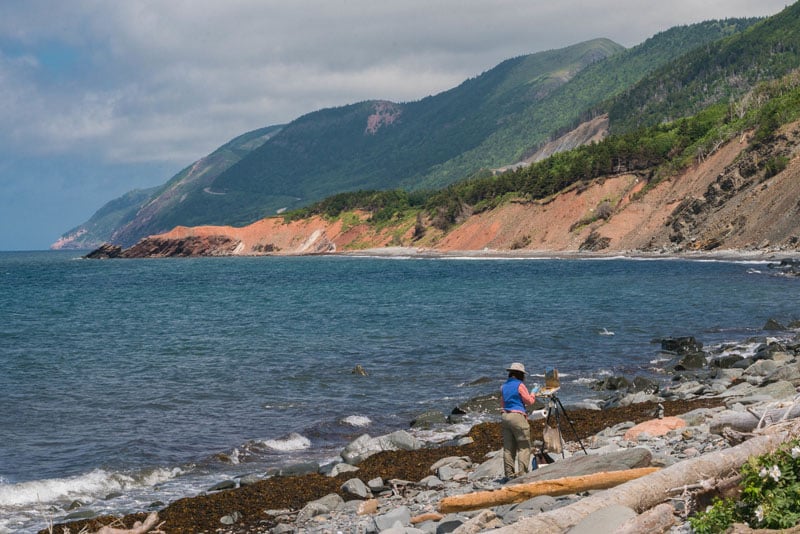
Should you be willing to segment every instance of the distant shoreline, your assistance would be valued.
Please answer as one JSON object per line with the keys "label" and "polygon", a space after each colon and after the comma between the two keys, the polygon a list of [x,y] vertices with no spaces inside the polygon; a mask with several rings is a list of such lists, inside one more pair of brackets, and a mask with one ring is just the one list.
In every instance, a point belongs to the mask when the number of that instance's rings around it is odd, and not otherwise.
{"label": "distant shoreline", "polygon": [[360,250],[347,250],[328,253],[330,255],[388,257],[451,258],[508,259],[614,259],[722,261],[737,262],[747,261],[770,262],[786,259],[800,259],[800,251],[783,251],[739,250],[731,249],[716,251],[671,252],[617,251],[604,253],[567,250],[498,250],[494,249],[442,251],[435,249],[412,247],[377,247]]}

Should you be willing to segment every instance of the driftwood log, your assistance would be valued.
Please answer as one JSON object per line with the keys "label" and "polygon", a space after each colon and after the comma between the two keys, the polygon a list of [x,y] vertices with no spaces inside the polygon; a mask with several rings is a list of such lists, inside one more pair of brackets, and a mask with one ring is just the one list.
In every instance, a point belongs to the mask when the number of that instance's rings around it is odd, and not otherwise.
{"label": "driftwood log", "polygon": [[772,433],[755,437],[735,447],[719,451],[677,463],[662,470],[602,492],[589,496],[567,506],[524,519],[514,524],[495,530],[495,534],[543,534],[548,533],[557,534],[568,530],[594,511],[616,504],[631,508],[639,513],[646,511],[667,500],[670,489],[691,485],[710,478],[724,478],[740,468],[750,456],[758,456],[774,451],[780,444],[800,435],[800,427],[794,426],[771,430]]}
{"label": "driftwood log", "polygon": [[137,522],[132,528],[128,529],[104,526],[94,534],[144,534],[152,531],[156,532],[152,529],[158,528],[158,514],[155,512],[151,512],[147,517],[144,522]]}
{"label": "driftwood log", "polygon": [[615,532],[615,534],[639,534],[641,533],[658,534],[666,532],[675,524],[675,509],[671,504],[663,503],[623,523]]}
{"label": "driftwood log", "polygon": [[659,468],[646,467],[621,471],[605,472],[518,484],[501,488],[496,490],[475,492],[443,498],[440,502],[438,507],[439,513],[449,513],[481,509],[506,504],[518,503],[540,495],[560,496],[573,494],[584,491],[610,488],[631,480],[656,472]]}

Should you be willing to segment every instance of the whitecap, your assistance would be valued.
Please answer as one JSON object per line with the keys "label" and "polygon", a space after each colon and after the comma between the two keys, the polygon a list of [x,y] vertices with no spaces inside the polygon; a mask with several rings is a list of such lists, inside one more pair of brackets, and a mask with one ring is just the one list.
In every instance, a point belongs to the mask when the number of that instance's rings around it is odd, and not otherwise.
{"label": "whitecap", "polygon": [[44,503],[73,500],[89,500],[107,495],[113,492],[122,492],[137,486],[153,486],[176,476],[182,470],[177,469],[156,469],[140,475],[136,478],[130,475],[98,469],[91,472],[73,477],[27,481],[14,484],[0,484],[0,506],[25,506]]}
{"label": "whitecap", "polygon": [[311,443],[309,439],[298,433],[293,432],[286,437],[281,439],[272,439],[260,441],[262,444],[271,449],[283,452],[297,451],[307,449],[311,447]]}
{"label": "whitecap", "polygon": [[368,426],[373,422],[369,418],[365,416],[352,415],[342,419],[339,421],[343,424],[356,427],[364,427]]}

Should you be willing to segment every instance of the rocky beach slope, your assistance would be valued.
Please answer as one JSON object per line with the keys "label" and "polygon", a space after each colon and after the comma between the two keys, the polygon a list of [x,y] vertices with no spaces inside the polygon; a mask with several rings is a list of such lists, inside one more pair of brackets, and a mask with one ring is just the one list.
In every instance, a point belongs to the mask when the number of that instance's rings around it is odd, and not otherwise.
{"label": "rocky beach slope", "polygon": [[[497,397],[492,395],[468,402],[449,413],[422,413],[411,428],[380,437],[360,436],[341,452],[341,462],[328,465],[294,465],[275,473],[257,473],[235,480],[224,480],[203,494],[169,503],[152,503],[163,533],[335,533],[339,532],[428,534],[454,532],[462,534],[507,527],[508,531],[524,531],[536,518],[550,516],[593,495],[603,496],[603,491],[585,491],[561,496],[545,495],[469,511],[448,511],[442,502],[463,495],[510,488],[537,481],[646,467],[668,468],[703,458],[714,458],[758,434],[755,428],[800,415],[795,403],[800,379],[800,324],[782,325],[773,320],[764,329],[772,329],[776,335],[708,349],[691,337],[662,340],[662,351],[669,357],[663,382],[628,376],[609,377],[594,384],[597,402],[566,407],[567,423],[561,425],[566,444],[563,454],[547,453],[552,463],[542,462],[534,472],[509,481],[503,479]],[[701,486],[655,497],[668,505],[669,525],[660,527],[662,532],[691,532],[686,517],[706,505],[711,496]],[[637,521],[639,510],[620,505],[608,506],[558,532],[615,532],[626,522]],[[470,411],[494,413],[496,419],[476,425],[466,434],[445,443],[426,442],[415,436],[414,428],[429,428],[428,436]],[[77,519],[93,515],[90,510],[77,510],[73,516],[75,521],[54,526],[51,532],[94,532],[107,525],[126,530],[146,518],[148,510],[121,518]],[[533,437],[541,445],[543,425],[540,410],[531,422]]]}

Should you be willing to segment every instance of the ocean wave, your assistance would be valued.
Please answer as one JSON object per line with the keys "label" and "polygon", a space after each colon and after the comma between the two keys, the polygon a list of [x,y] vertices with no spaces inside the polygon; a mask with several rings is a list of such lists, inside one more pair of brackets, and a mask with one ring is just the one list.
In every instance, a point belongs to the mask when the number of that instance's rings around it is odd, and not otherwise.
{"label": "ocean wave", "polygon": [[364,427],[369,426],[372,422],[372,420],[365,416],[351,415],[340,420],[340,423],[351,426],[358,427]]}
{"label": "ocean wave", "polygon": [[0,484],[0,507],[18,507],[44,503],[74,500],[88,500],[105,496],[113,492],[122,492],[136,487],[153,486],[171,479],[182,473],[179,468],[169,469],[160,468],[139,474],[134,476],[117,472],[111,472],[101,469],[97,469],[85,474],[72,477],[29,481],[12,484]]}
{"label": "ocean wave", "polygon": [[297,451],[311,448],[311,443],[309,439],[298,433],[293,432],[284,438],[264,440],[260,442],[265,446],[276,451],[285,452]]}

